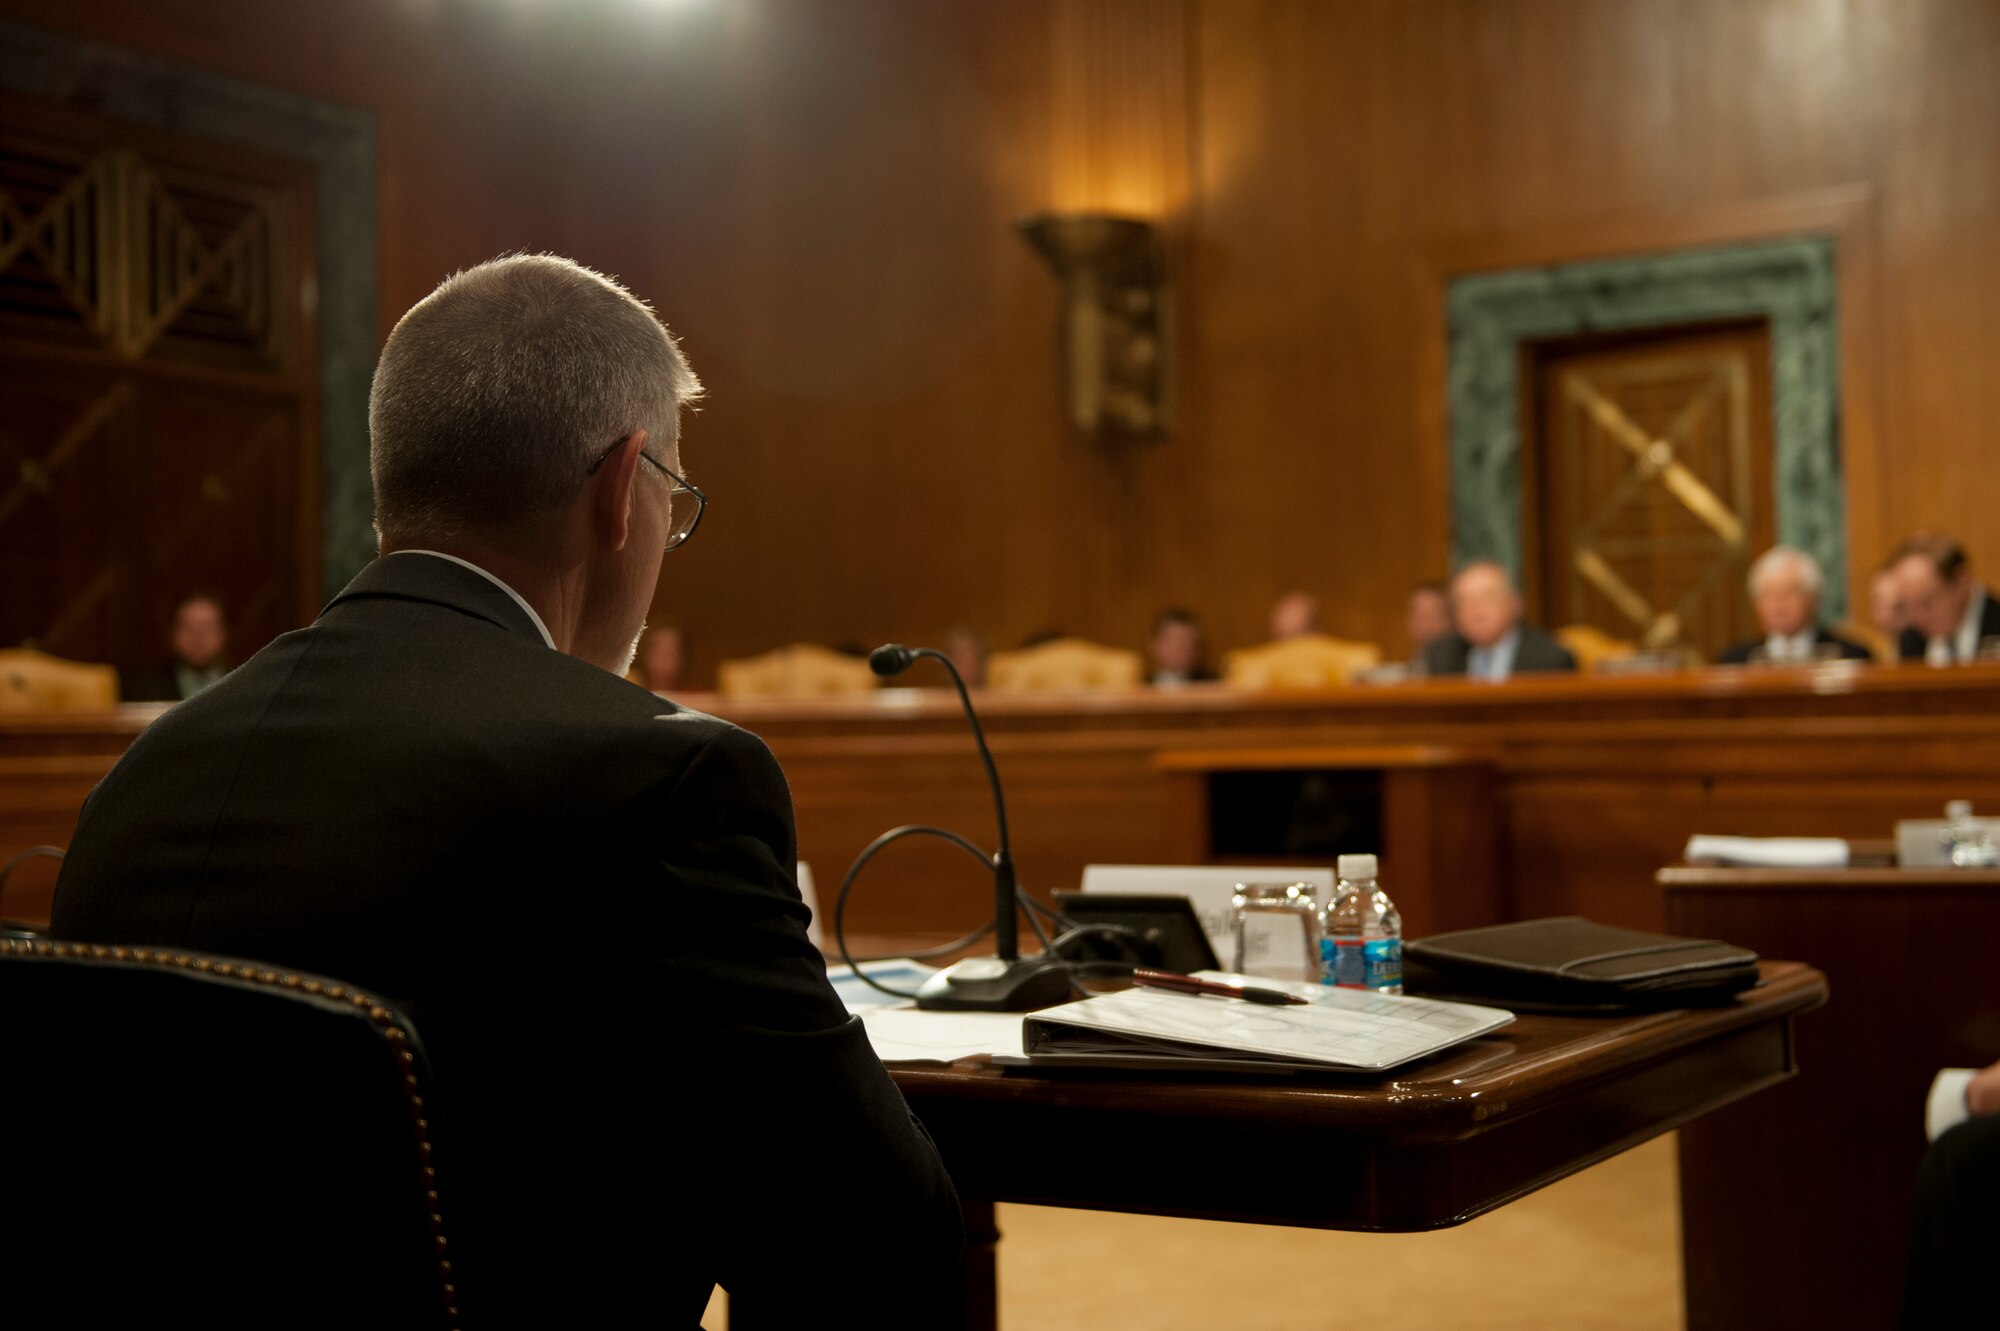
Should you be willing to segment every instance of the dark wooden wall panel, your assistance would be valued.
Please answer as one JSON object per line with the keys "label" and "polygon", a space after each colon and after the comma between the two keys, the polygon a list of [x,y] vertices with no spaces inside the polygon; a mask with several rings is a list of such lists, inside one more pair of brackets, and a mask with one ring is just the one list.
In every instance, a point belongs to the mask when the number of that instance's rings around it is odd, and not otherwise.
{"label": "dark wooden wall panel", "polygon": [[[1225,646],[1257,638],[1271,597],[1295,584],[1320,592],[1333,627],[1399,649],[1404,587],[1441,571],[1450,550],[1435,285],[1419,282],[1428,257],[1525,235],[1585,240],[1617,220],[1738,217],[1773,199],[1856,190],[1870,276],[1854,293],[1877,331],[1842,366],[1876,419],[1850,423],[1849,522],[1857,573],[1919,523],[1961,531],[1982,567],[2000,574],[1990,509],[1988,422],[1999,417],[2000,161],[2000,7],[1978,0],[1626,0],[1466,0],[932,3],[927,0],[750,0],[686,7],[347,3],[276,7],[245,0],[96,0],[65,7],[0,0],[0,11],[377,111],[381,154],[381,310],[385,324],[449,270],[514,247],[557,248],[624,275],[679,328],[712,396],[688,429],[688,465],[717,495],[711,526],[669,565],[657,606],[693,631],[696,667],[789,640],[932,639],[964,619],[1007,641],[1048,626],[1135,643],[1158,604],[1191,602]],[[1161,445],[1104,451],[1065,436],[1058,393],[1054,285],[1010,229],[1018,215],[1102,196],[1121,157],[1146,163],[1141,193],[1167,210],[1181,318],[1180,429]]]}

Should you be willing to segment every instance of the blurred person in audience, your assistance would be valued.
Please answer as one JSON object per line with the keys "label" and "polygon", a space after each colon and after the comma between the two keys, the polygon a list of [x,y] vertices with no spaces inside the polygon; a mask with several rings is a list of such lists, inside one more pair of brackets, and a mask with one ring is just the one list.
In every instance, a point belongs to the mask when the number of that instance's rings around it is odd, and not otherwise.
{"label": "blurred person in audience", "polygon": [[684,664],[684,637],[677,625],[663,624],[648,628],[643,636],[637,656],[635,682],[655,693],[666,694],[682,688]]}
{"label": "blurred person in audience", "polygon": [[1481,561],[1468,565],[1457,574],[1449,588],[1454,631],[1430,643],[1423,659],[1429,675],[1459,675],[1499,683],[1522,673],[1572,672],[1577,668],[1574,658],[1546,631],[1522,621],[1522,600],[1509,574],[1496,563]]}
{"label": "blurred person in audience", "polygon": [[1889,559],[1900,589],[1903,609],[1908,621],[1898,643],[1900,658],[1937,666],[1969,662],[1979,657],[1983,640],[2000,635],[2000,601],[1975,580],[1962,545],[1953,538],[1938,532],[1919,532],[1904,540]]}
{"label": "blurred person in audience", "polygon": [[[506,257],[454,275],[401,318],[379,356],[369,408],[371,472],[380,552],[308,627],[281,636],[216,685],[157,720],[89,795],[57,884],[51,933],[68,941],[188,948],[331,977],[394,1001],[412,1015],[434,1066],[445,1128],[439,1188],[461,1309],[469,1326],[695,1325],[718,1282],[736,1305],[782,1326],[822,1320],[830,1290],[910,1319],[946,1299],[958,1278],[963,1214],[937,1152],[828,980],[796,879],[796,825],[783,771],[758,737],[626,681],[666,555],[695,533],[707,497],[685,479],[679,413],[701,386],[655,314],[619,284],[563,258]],[[815,1207],[838,1196],[841,1222],[803,1243],[772,1246],[773,1216]],[[574,946],[530,947],[552,901],[588,938]],[[778,1145],[797,1136],[803,1104],[822,1149],[809,1160]]]}
{"label": "blurred person in audience", "polygon": [[1320,632],[1319,607],[1316,597],[1302,591],[1294,591],[1283,595],[1272,607],[1269,620],[1270,640],[1282,641]]}
{"label": "blurred person in audience", "polygon": [[1994,1257],[2000,1250],[2000,1063],[1980,1070],[1964,1089],[1964,1119],[1940,1134],[1927,1149],[1919,1174],[1904,1290],[1902,1326],[1907,1329],[1977,1325],[1976,1309],[1989,1301]]}
{"label": "blurred person in audience", "polygon": [[990,650],[989,639],[982,633],[964,625],[951,630],[947,637],[945,650],[968,689],[984,687]]}
{"label": "blurred person in audience", "polygon": [[179,701],[191,698],[221,680],[227,673],[228,627],[225,612],[216,598],[203,592],[185,596],[174,607],[168,637],[171,660],[157,670],[135,674],[125,679],[123,697],[134,702]]}
{"label": "blurred person in audience", "polygon": [[1410,643],[1410,660],[1421,663],[1429,646],[1453,632],[1451,615],[1449,588],[1444,582],[1428,581],[1417,585],[1409,595],[1406,610],[1406,633]]}
{"label": "blurred person in audience", "polygon": [[1205,665],[1203,637],[1197,620],[1191,611],[1177,607],[1162,611],[1155,621],[1149,644],[1151,663],[1150,683],[1160,687],[1176,687],[1190,683],[1210,681],[1215,677]]}
{"label": "blurred person in audience", "polygon": [[1903,605],[1900,582],[1893,566],[1884,566],[1876,571],[1871,580],[1869,594],[1869,615],[1871,625],[1894,644],[1909,625],[1909,621]]}
{"label": "blurred person in audience", "polygon": [[1752,566],[1747,581],[1753,608],[1765,636],[1731,645],[1716,660],[1720,665],[1805,663],[1827,659],[1871,659],[1867,647],[1835,634],[1819,623],[1818,613],[1825,582],[1818,562],[1804,552],[1781,544],[1764,553]]}

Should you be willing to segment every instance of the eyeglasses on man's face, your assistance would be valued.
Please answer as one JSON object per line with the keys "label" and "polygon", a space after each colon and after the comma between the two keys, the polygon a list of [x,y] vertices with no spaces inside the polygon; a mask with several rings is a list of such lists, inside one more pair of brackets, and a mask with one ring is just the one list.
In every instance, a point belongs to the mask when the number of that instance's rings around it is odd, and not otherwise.
{"label": "eyeglasses on man's face", "polygon": [[[684,543],[699,525],[708,501],[705,491],[689,483],[642,450],[640,454],[641,459],[655,468],[670,481],[668,532],[664,548],[669,553]],[[612,442],[587,468],[586,476],[593,475],[629,436],[624,436]]]}

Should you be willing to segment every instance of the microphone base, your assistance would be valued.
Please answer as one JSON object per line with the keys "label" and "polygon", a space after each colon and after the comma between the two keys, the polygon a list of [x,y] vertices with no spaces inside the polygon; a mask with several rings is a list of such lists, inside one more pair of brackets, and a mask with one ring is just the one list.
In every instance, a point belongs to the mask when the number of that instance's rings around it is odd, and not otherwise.
{"label": "microphone base", "polygon": [[1067,973],[1060,965],[1039,958],[1004,961],[997,957],[968,958],[928,978],[919,988],[915,1002],[919,1009],[946,1011],[1028,1012],[1070,1001],[1075,995]]}

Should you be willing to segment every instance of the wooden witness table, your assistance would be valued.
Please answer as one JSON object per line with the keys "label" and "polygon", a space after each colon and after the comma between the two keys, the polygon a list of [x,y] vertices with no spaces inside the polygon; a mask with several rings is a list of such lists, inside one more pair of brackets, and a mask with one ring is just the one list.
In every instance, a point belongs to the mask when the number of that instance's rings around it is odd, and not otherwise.
{"label": "wooden witness table", "polygon": [[968,1225],[965,1326],[996,1326],[996,1201],[1344,1230],[1420,1232],[1457,1225],[1794,1074],[1792,1019],[1824,1003],[1827,986],[1818,971],[1792,962],[1766,962],[1762,986],[1729,1006],[1611,1018],[1525,1015],[1503,1029],[1391,1076],[1232,1079],[1135,1074],[1007,1072],[968,1059],[948,1066],[902,1065],[891,1074],[936,1141],[965,1201]]}

